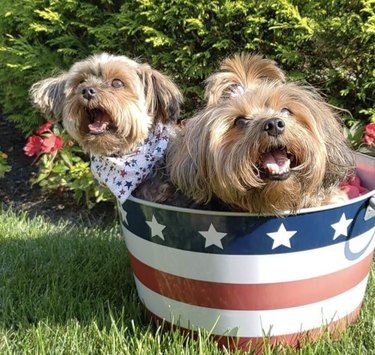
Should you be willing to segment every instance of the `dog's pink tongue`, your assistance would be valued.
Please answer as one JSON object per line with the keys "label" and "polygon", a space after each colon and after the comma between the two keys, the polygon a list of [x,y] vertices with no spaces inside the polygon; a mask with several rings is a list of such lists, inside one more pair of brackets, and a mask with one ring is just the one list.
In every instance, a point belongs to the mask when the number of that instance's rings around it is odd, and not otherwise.
{"label": "dog's pink tongue", "polygon": [[289,172],[290,162],[290,161],[285,152],[285,151],[280,150],[277,150],[262,154],[261,160],[262,162],[262,167],[272,175],[281,175],[286,173]]}
{"label": "dog's pink tongue", "polygon": [[97,112],[95,116],[94,122],[89,124],[88,127],[91,133],[102,133],[106,131],[108,126],[111,122],[109,115],[104,112]]}

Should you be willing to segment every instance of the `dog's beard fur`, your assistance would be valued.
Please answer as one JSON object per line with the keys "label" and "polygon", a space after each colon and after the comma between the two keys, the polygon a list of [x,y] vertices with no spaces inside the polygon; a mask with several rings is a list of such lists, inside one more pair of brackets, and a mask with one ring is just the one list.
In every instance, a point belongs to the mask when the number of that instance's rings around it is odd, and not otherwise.
{"label": "dog's beard fur", "polygon": [[[336,112],[324,102],[318,93],[312,89],[284,82],[284,77],[279,69],[271,68],[272,62],[265,60],[258,56],[241,55],[224,61],[224,73],[215,73],[208,80],[206,95],[208,106],[191,119],[170,144],[166,158],[166,169],[168,177],[181,195],[176,199],[171,187],[165,183],[153,197],[150,193],[143,195],[154,200],[189,207],[224,209],[254,213],[279,215],[286,211],[295,212],[302,208],[317,206],[346,200],[345,195],[338,189],[338,184],[350,174],[355,166],[353,156],[344,139]],[[267,122],[271,119],[282,124],[278,131],[270,132]],[[233,86],[240,84],[245,90],[244,94],[231,95]]]}
{"label": "dog's beard fur", "polygon": [[115,56],[103,53],[74,64],[67,73],[41,81],[33,85],[31,92],[34,103],[47,118],[57,121],[62,120],[64,126],[68,132],[82,147],[87,152],[106,155],[127,153],[131,151],[147,137],[150,127],[157,122],[167,123],[175,121],[179,114],[182,95],[178,89],[169,78],[153,69],[146,64],[141,64],[124,56]]}

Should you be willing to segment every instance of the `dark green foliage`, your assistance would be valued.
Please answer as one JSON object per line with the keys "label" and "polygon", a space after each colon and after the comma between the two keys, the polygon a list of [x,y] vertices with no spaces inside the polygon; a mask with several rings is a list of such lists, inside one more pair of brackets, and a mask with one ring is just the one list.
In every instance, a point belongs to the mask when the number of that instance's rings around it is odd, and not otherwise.
{"label": "dark green foliage", "polygon": [[26,133],[30,133],[42,120],[30,106],[27,92],[33,82],[69,67],[72,63],[93,53],[104,51],[136,57],[173,77],[183,90],[186,100],[184,116],[188,116],[202,105],[202,93],[205,78],[218,68],[219,61],[227,56],[244,50],[261,53],[278,61],[291,78],[305,81],[321,89],[331,103],[350,111],[355,120],[375,119],[373,100],[375,89],[375,17],[373,0],[350,1],[342,0],[317,1],[285,0],[246,1],[204,0],[30,0],[1,0],[0,17],[0,102],[6,114]]}

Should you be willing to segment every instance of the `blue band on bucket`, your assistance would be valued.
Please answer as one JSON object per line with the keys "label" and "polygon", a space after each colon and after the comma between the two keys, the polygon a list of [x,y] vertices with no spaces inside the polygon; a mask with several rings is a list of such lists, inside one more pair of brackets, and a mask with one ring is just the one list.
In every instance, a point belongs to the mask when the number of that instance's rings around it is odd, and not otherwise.
{"label": "blue band on bucket", "polygon": [[[367,206],[366,199],[328,210],[290,215],[284,218],[268,217],[211,215],[181,212],[177,210],[169,210],[143,204],[128,200],[121,206],[126,217],[122,221],[125,227],[140,238],[169,247],[197,252],[208,253],[238,255],[255,255],[289,253],[319,248],[343,242],[347,242],[375,228],[373,219],[365,221],[364,216]],[[364,253],[350,253],[350,245],[346,249],[347,258],[353,260]],[[155,237],[155,233],[159,233],[159,237]]]}

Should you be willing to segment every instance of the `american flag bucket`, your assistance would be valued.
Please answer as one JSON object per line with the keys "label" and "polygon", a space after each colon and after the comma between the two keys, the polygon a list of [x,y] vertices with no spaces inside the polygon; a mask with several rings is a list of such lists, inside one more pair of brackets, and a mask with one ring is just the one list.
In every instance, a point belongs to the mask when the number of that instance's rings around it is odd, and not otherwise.
{"label": "american flag bucket", "polygon": [[287,215],[281,218],[264,216],[260,217],[242,213],[206,211],[186,209],[152,203],[132,197],[119,207],[122,228],[129,254],[139,297],[153,317],[194,333],[199,328],[207,330],[221,344],[247,348],[249,344],[261,344],[264,339],[271,343],[284,343],[295,346],[303,339],[313,339],[324,329],[332,330],[343,329],[358,316],[365,293],[375,245],[375,159],[365,155],[357,154],[357,173],[363,185],[371,191],[344,204],[301,210],[297,215]]}

